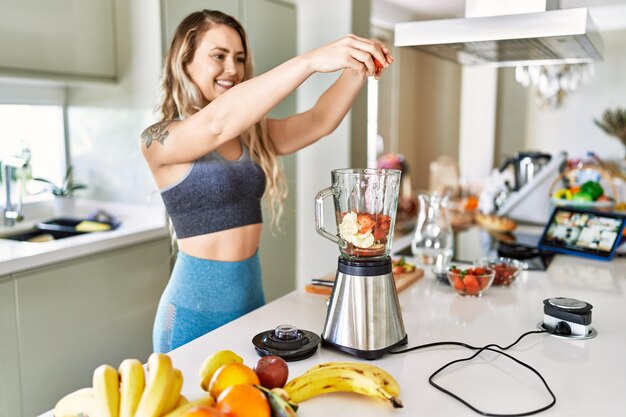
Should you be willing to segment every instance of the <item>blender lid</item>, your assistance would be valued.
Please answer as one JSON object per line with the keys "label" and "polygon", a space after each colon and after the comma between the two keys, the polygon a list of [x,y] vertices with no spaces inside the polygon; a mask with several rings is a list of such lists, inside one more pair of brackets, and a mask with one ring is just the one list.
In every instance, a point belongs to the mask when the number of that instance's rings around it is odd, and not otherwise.
{"label": "blender lid", "polygon": [[292,325],[286,324],[282,324],[273,329],[262,332],[253,337],[252,341],[259,356],[275,355],[280,357],[286,361],[295,361],[308,358],[314,354],[321,340],[318,335],[307,330],[299,329]]}

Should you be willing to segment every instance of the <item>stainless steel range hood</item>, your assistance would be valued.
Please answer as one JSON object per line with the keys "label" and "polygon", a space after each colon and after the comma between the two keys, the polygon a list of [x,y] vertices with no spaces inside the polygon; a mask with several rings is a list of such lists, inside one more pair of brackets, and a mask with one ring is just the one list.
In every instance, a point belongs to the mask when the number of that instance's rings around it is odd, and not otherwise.
{"label": "stainless steel range hood", "polygon": [[524,13],[400,23],[395,25],[395,46],[411,46],[445,59],[457,62],[463,65],[486,65],[498,67],[525,65],[590,62],[601,59],[602,43],[586,7],[528,13]]}

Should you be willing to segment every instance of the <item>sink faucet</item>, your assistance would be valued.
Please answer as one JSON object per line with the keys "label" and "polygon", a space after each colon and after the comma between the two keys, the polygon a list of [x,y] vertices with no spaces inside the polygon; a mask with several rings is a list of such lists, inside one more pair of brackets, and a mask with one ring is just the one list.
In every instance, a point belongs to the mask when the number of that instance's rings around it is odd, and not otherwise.
{"label": "sink faucet", "polygon": [[3,221],[5,226],[12,226],[23,219],[22,208],[22,190],[24,186],[24,177],[19,182],[18,200],[15,204],[12,200],[12,195],[11,184],[14,174],[19,169],[27,167],[30,161],[31,153],[29,149],[23,144],[21,153],[18,155],[6,158],[2,162],[4,169],[5,192],[6,200],[5,208],[2,213]]}

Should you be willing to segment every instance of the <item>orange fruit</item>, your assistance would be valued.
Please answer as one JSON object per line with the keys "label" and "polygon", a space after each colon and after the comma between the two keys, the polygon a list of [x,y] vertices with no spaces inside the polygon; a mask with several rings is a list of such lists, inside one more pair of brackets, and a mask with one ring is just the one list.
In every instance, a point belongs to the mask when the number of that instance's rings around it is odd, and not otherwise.
{"label": "orange fruit", "polygon": [[195,406],[183,413],[180,417],[225,417],[223,413],[216,408],[207,406],[199,405],[200,406]]}
{"label": "orange fruit", "polygon": [[271,417],[271,409],[264,393],[260,390],[252,385],[246,384],[231,386],[225,389],[218,398],[216,405],[219,411],[228,417]]}
{"label": "orange fruit", "polygon": [[260,381],[256,373],[249,367],[241,363],[231,363],[218,368],[218,369],[213,376],[209,384],[209,392],[214,398],[218,398],[225,389],[231,386],[245,384],[260,385]]}

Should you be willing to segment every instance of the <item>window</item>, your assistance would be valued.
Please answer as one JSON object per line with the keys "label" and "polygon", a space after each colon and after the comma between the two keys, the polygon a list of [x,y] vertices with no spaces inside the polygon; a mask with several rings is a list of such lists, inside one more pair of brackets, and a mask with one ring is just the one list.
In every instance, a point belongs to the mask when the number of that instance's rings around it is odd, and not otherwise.
{"label": "window", "polygon": [[[0,164],[2,164],[2,191],[0,195],[0,206],[5,206],[6,198],[4,190],[5,174],[4,167],[9,158],[22,154],[23,149],[28,149],[30,156],[29,169],[18,171],[20,177],[26,178],[39,177],[45,178],[55,183],[60,183],[63,179],[66,167],[66,156],[63,97],[65,92],[58,88],[52,88],[44,87],[40,88],[8,86],[0,86],[0,125],[2,129],[0,136]],[[42,193],[45,184],[29,181],[25,188],[13,187],[12,197],[16,198],[21,192],[23,202],[35,201],[52,198],[49,193]]]}

